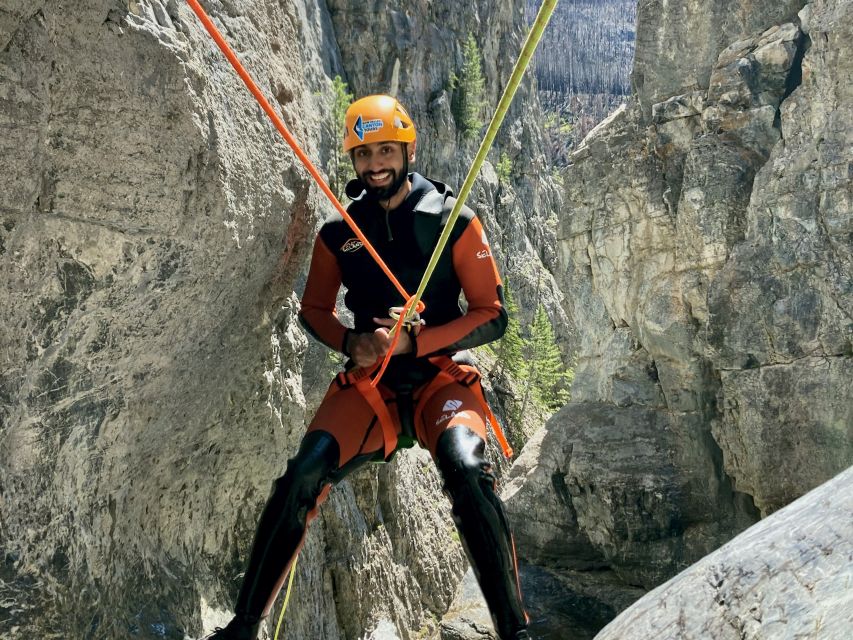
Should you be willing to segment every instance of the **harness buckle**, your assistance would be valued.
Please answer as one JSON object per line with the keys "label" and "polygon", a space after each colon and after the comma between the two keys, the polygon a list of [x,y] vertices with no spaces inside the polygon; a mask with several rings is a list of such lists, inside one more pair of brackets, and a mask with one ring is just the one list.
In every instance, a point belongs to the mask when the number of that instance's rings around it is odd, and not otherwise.
{"label": "harness buckle", "polygon": [[359,367],[346,371],[339,372],[336,376],[336,380],[341,388],[346,388],[355,385],[367,378],[369,378],[375,370],[375,367],[369,367],[363,368]]}
{"label": "harness buckle", "polygon": [[476,371],[463,369],[460,365],[450,359],[448,364],[444,364],[442,369],[458,382],[466,386],[471,386],[479,380],[480,376]]}

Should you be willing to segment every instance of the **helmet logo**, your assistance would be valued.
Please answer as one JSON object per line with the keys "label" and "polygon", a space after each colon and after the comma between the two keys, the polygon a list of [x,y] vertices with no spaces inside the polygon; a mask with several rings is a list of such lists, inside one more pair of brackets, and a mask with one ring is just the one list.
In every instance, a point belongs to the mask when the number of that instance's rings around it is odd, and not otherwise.
{"label": "helmet logo", "polygon": [[353,127],[353,131],[360,141],[364,142],[364,134],[377,131],[383,127],[383,123],[382,119],[376,119],[364,121],[360,114]]}
{"label": "helmet logo", "polygon": [[357,250],[363,247],[363,243],[356,238],[351,238],[344,243],[341,247],[341,251],[349,253]]}

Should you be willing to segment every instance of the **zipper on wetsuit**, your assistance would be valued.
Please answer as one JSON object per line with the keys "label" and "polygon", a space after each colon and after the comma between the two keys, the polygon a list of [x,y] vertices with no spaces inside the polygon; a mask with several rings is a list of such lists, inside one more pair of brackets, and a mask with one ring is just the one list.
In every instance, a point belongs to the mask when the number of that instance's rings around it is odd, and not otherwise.
{"label": "zipper on wetsuit", "polygon": [[393,241],[393,237],[391,229],[389,216],[391,211],[385,210],[385,218],[388,240],[389,242]]}

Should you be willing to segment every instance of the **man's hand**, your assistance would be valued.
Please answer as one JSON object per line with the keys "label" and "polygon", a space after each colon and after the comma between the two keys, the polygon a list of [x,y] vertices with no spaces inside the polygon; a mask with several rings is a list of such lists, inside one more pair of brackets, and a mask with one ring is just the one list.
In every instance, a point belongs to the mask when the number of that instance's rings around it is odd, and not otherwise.
{"label": "man's hand", "polygon": [[381,340],[377,342],[375,333],[350,333],[347,340],[347,350],[354,363],[359,367],[367,367],[375,363],[377,359],[383,356],[387,348],[383,352]]}
{"label": "man's hand", "polygon": [[[389,329],[395,326],[397,321],[391,318],[379,318],[373,317],[375,323],[382,326],[374,331],[374,335],[379,342],[383,345],[382,355],[384,356],[391,347],[392,340]],[[399,335],[396,347],[393,353],[395,355],[411,352],[413,350],[412,339],[408,331],[402,330]],[[399,311],[403,311],[400,307]]]}
{"label": "man's hand", "polygon": [[[375,322],[382,326],[371,333],[350,334],[347,341],[347,350],[357,367],[367,367],[373,365],[378,359],[383,358],[391,347],[392,340],[389,329],[395,325],[395,321],[389,318],[374,318]],[[412,352],[412,341],[407,331],[401,331],[394,353],[394,355]]]}

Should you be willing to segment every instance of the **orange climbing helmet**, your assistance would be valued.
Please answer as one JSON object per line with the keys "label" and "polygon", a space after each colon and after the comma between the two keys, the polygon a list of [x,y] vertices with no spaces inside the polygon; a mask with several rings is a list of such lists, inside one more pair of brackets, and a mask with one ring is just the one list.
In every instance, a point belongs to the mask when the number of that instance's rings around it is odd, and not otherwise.
{"label": "orange climbing helmet", "polygon": [[368,143],[394,141],[408,143],[414,142],[416,138],[415,126],[407,112],[395,98],[387,95],[371,95],[353,102],[346,111],[343,141],[343,150],[347,153],[354,148]]}

